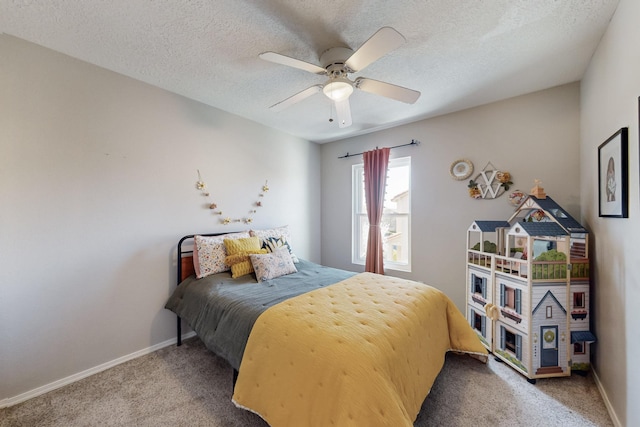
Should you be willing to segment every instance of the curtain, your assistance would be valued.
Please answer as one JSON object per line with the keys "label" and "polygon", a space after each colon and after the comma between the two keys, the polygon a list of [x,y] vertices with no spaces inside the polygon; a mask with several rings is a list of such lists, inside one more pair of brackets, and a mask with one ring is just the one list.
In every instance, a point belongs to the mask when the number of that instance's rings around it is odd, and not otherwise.
{"label": "curtain", "polygon": [[366,256],[365,271],[381,274],[384,274],[383,261],[383,244],[380,226],[381,218],[383,213],[387,171],[389,159],[390,148],[382,148],[363,153],[364,163],[365,199],[369,224],[368,239]]}

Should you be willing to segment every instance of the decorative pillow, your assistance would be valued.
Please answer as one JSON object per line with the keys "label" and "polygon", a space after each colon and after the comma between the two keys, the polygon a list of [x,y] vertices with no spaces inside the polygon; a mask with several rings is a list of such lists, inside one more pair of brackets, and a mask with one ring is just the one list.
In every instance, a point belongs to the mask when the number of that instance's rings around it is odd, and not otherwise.
{"label": "decorative pillow", "polygon": [[232,239],[225,239],[224,242],[225,247],[227,256],[238,254],[243,252],[247,252],[252,250],[256,251],[261,249],[260,240],[258,237],[250,237],[248,236],[244,238]]}
{"label": "decorative pillow", "polygon": [[231,239],[246,238],[250,237],[248,232],[242,232],[238,233],[233,233],[217,236],[202,236],[196,235],[194,238],[195,243],[193,253],[194,267],[197,279],[213,274],[227,271],[231,268],[225,262],[226,253],[224,243],[224,239]]}
{"label": "decorative pillow", "polygon": [[280,237],[268,237],[262,240],[262,248],[267,250],[267,252],[274,252],[280,249],[286,248],[291,255],[291,249],[289,244],[285,238],[282,236]]}
{"label": "decorative pillow", "polygon": [[285,243],[286,241],[292,259],[295,263],[300,262],[296,255],[292,252],[291,247],[291,241],[290,234],[288,226],[276,227],[278,228],[259,230],[250,230],[249,232],[251,236],[256,236],[260,238],[262,243],[262,247],[265,247],[266,238],[267,239],[271,237],[276,238],[282,238]]}
{"label": "decorative pillow", "polygon": [[253,254],[249,255],[253,267],[255,271],[258,282],[262,282],[276,278],[285,275],[297,272],[291,256],[286,248],[285,248],[266,254]]}
{"label": "decorative pillow", "polygon": [[254,271],[248,254],[253,254],[266,253],[266,250],[260,248],[260,239],[257,237],[246,237],[248,238],[230,239],[225,239],[224,243],[227,255],[225,259],[225,263],[231,266],[232,277],[235,278],[243,276],[251,273]]}
{"label": "decorative pillow", "polygon": [[232,278],[237,278],[254,272],[253,268],[248,255],[246,260],[238,262],[232,265],[231,266]]}

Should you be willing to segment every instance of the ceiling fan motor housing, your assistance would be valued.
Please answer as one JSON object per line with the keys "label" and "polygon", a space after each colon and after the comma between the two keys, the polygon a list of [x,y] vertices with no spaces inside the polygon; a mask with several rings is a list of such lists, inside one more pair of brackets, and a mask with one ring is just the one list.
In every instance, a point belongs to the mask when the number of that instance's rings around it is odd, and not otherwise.
{"label": "ceiling fan motor housing", "polygon": [[320,57],[320,62],[327,71],[328,76],[333,78],[340,77],[345,77],[351,71],[345,65],[345,63],[349,57],[353,54],[353,50],[345,47],[334,47],[336,48],[331,48],[323,52]]}

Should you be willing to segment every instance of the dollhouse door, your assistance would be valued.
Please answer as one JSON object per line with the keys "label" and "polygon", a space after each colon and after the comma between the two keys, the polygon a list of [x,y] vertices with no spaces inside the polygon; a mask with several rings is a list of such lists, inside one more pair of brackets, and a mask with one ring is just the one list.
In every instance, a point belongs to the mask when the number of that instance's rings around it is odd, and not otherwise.
{"label": "dollhouse door", "polygon": [[543,338],[541,341],[541,358],[540,363],[542,367],[558,366],[558,342],[557,338],[558,326],[541,326],[541,335]]}

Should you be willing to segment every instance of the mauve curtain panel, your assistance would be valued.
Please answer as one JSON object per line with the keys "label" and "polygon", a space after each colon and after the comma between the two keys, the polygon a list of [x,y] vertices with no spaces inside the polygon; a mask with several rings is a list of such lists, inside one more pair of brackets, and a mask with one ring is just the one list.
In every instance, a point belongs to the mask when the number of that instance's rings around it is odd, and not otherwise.
{"label": "mauve curtain panel", "polygon": [[365,269],[366,272],[371,272],[380,274],[384,274],[383,257],[383,245],[380,224],[384,206],[387,169],[389,160],[390,148],[382,148],[363,153],[364,163],[365,199],[369,224],[368,239]]}

